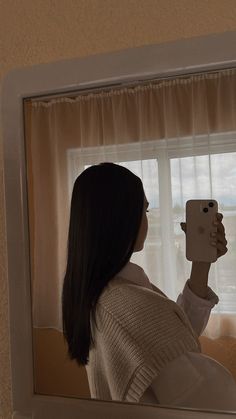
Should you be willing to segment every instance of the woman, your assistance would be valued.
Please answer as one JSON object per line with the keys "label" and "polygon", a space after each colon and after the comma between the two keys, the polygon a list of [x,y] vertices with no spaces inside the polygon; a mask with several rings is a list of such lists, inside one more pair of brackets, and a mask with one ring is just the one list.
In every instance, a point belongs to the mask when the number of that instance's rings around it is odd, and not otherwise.
{"label": "woman", "polygon": [[[206,326],[212,307],[218,303],[218,297],[207,285],[208,272],[211,265],[202,262],[193,264],[191,275],[176,303],[168,298],[165,294],[151,283],[142,268],[129,261],[133,253],[142,250],[147,233],[148,225],[146,213],[148,204],[140,178],[124,167],[111,163],[101,163],[85,170],[75,181],[72,197],[68,243],[68,258],[63,290],[63,328],[70,357],[86,367],[92,398],[182,406],[186,407],[236,410],[236,385],[230,372],[217,362],[201,353],[201,346],[198,338]],[[222,216],[218,213],[218,224],[216,242],[219,257],[227,252]],[[182,227],[185,232],[186,225]]]}

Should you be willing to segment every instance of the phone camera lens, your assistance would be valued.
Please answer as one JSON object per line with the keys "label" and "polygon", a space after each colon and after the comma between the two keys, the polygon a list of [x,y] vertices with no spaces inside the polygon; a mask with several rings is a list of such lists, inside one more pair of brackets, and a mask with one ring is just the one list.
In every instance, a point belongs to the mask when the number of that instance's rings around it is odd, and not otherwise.
{"label": "phone camera lens", "polygon": [[213,207],[214,205],[213,201],[212,203],[211,201],[209,204],[209,207]]}
{"label": "phone camera lens", "polygon": [[204,213],[208,212],[208,208],[204,207],[206,208],[203,208],[203,212],[206,212]]}

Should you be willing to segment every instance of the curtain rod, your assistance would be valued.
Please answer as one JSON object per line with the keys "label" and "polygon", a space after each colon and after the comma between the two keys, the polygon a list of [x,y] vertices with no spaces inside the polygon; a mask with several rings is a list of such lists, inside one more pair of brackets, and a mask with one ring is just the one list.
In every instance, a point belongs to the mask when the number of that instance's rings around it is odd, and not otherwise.
{"label": "curtain rod", "polygon": [[146,83],[177,79],[178,78],[188,78],[194,75],[198,76],[206,74],[213,74],[232,70],[236,70],[236,62],[235,66],[225,67],[224,66],[210,69],[210,66],[205,70],[199,71],[197,72],[193,70],[192,72],[186,71],[187,72],[181,71],[180,73],[176,73],[167,75],[166,74],[160,75],[156,77],[145,78],[141,78],[125,81],[124,80],[119,82],[108,84],[99,85],[97,84],[92,87],[86,87],[70,91],[63,93],[53,93],[46,95],[36,95],[38,96],[24,98],[24,101],[28,102],[47,101],[52,100],[50,99],[67,97],[72,98],[82,94],[94,93],[95,92],[110,90],[113,88],[120,89],[130,87],[134,87],[138,85],[145,85]]}

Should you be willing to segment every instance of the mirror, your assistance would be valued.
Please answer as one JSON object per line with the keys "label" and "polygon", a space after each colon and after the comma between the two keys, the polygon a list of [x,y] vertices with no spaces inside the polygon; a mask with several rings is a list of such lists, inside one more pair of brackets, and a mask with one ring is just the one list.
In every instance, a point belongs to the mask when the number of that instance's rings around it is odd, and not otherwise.
{"label": "mirror", "polygon": [[[106,55],[40,65],[12,71],[3,85],[4,167],[6,204],[11,335],[12,394],[15,417],[25,417],[26,412],[34,412],[35,417],[53,417],[52,411],[60,413],[57,417],[67,417],[68,408],[78,411],[78,407],[93,412],[100,406],[114,408],[115,413],[122,407],[122,415],[131,406],[134,412],[150,411],[151,407],[119,403],[90,402],[86,371],[67,359],[65,345],[58,325],[61,321],[59,311],[50,319],[50,323],[36,323],[35,287],[41,277],[56,278],[57,284],[63,277],[69,215],[69,203],[71,191],[78,169],[96,163],[98,149],[94,143],[91,157],[91,149],[79,156],[73,144],[74,135],[68,132],[67,141],[71,141],[69,154],[63,156],[63,162],[56,160],[56,166],[52,162],[64,132],[63,128],[56,133],[57,142],[47,144],[49,153],[41,155],[40,147],[49,137],[49,125],[37,125],[31,123],[29,102],[41,95],[48,95],[49,100],[58,95],[69,94],[78,89],[92,89],[97,86],[110,85],[115,81],[117,85],[135,80],[146,79],[162,75],[186,75],[195,69],[206,71],[224,69],[235,61],[235,33],[227,33],[191,40],[185,40],[158,46],[147,46]],[[214,197],[219,200],[224,217],[226,232],[230,230],[231,260],[230,270],[226,255],[211,271],[211,286],[221,292],[221,311],[212,312],[208,325],[210,337],[205,337],[202,343],[204,351],[233,371],[235,345],[228,337],[235,336],[234,281],[231,274],[235,272],[234,219],[235,201],[225,201],[219,198],[214,190]],[[162,248],[173,242],[172,232],[161,229],[160,216],[167,217],[161,222],[167,226],[171,216],[174,221],[174,232],[179,239],[162,255],[160,243],[155,243],[159,248],[158,258],[151,265],[147,256],[134,261],[159,272],[157,285],[173,300],[180,291],[189,275],[190,264],[184,259],[184,235],[178,223],[184,221],[183,204],[174,198],[174,203],[167,212],[157,194],[153,200],[149,198],[151,206],[149,217],[154,229],[146,243],[151,252],[153,239],[161,237]],[[223,119],[211,119],[212,125],[218,120],[222,124],[220,134],[216,129],[213,142],[208,144],[204,154],[200,148],[206,144],[206,135],[198,135],[198,154],[187,136],[184,143],[189,151],[181,157],[183,173],[179,171],[179,155],[175,155],[175,144],[169,143],[169,151],[173,170],[177,176],[187,178],[191,172],[191,166],[200,168],[209,165],[208,153],[212,153],[211,165],[216,171],[221,165],[225,176],[215,173],[226,198],[230,186],[231,197],[235,195],[232,162],[235,158],[234,126],[231,130],[224,129],[224,121],[232,120],[232,113],[226,113]],[[140,147],[120,150],[120,159],[109,159],[125,164],[133,162],[140,166]],[[41,315],[48,322],[50,305],[42,302],[53,296],[60,300],[60,284],[44,292],[41,304]],[[163,159],[154,158],[155,181],[162,182],[161,193],[169,191],[164,182],[169,176],[158,176],[168,168]],[[210,339],[216,334],[215,325],[224,325],[225,337],[217,341]],[[145,143],[145,159],[149,161],[153,158],[153,142]],[[40,258],[45,262],[56,257],[57,264],[50,267],[49,276],[44,263],[39,265]],[[37,182],[43,180],[44,195],[36,194]],[[176,290],[169,281],[160,282],[160,278],[172,277],[176,278]],[[222,277],[227,281],[220,290],[216,280]],[[183,409],[175,408],[175,418],[184,416]],[[35,142],[33,153],[30,133],[41,140]],[[63,177],[57,186],[53,188],[57,174]],[[224,141],[224,150],[219,153],[219,139]],[[170,263],[171,256],[176,256],[177,265]],[[32,165],[32,156],[38,161],[39,166]],[[148,195],[153,188],[144,184]],[[161,261],[164,254],[169,256],[163,265]],[[31,329],[31,310],[35,328]],[[226,96],[235,89],[225,89]],[[204,418],[211,417],[211,413],[204,412]],[[166,150],[162,149],[162,157],[167,157]],[[55,115],[50,111],[52,123]],[[142,251],[134,256],[141,258]],[[45,244],[45,232],[49,233]],[[104,161],[103,153],[98,160]],[[38,201],[36,207],[34,202],[35,196]],[[44,212],[40,212],[40,205],[44,208]],[[37,243],[35,227],[37,221],[37,228]],[[64,114],[58,119],[63,122]],[[222,299],[225,285],[227,290]],[[79,137],[79,123],[76,136]],[[34,368],[32,361],[32,340]],[[69,160],[71,170],[67,170]],[[202,184],[207,184],[204,177]],[[39,247],[36,252],[35,242]],[[30,242],[28,247],[28,230]],[[187,408],[186,415],[191,414]],[[148,275],[153,279],[147,268]],[[31,282],[31,297],[29,286]],[[233,356],[227,359],[229,353]],[[164,414],[164,409],[159,410]]]}
{"label": "mirror", "polygon": [[[24,107],[30,237],[32,303],[33,323],[34,375],[35,393],[40,394],[87,398],[91,398],[86,368],[68,359],[67,346],[62,334],[61,301],[62,286],[66,265],[66,251],[72,190],[74,182],[78,175],[91,165],[110,160],[129,169],[142,179],[150,210],[148,235],[145,244],[145,251],[137,252],[132,255],[131,262],[138,264],[148,273],[149,278],[159,278],[153,284],[169,296],[174,301],[182,291],[189,274],[190,265],[185,256],[185,237],[180,228],[180,222],[185,220],[185,203],[187,199],[208,197],[217,198],[220,204],[220,212],[224,212],[226,228],[232,232],[235,226],[236,195],[232,197],[234,193],[233,185],[236,180],[235,166],[236,150],[232,133],[223,133],[224,122],[215,125],[220,132],[210,138],[199,133],[196,125],[194,133],[195,142],[191,139],[186,120],[175,125],[170,121],[172,137],[161,139],[162,133],[157,131],[159,136],[158,140],[133,142],[122,140],[120,144],[108,140],[99,147],[100,136],[93,142],[93,132],[98,131],[92,110],[95,103],[89,110],[89,99],[97,101],[97,107],[104,91],[93,90],[74,97],[56,100],[27,100]],[[236,331],[235,304],[231,298],[236,292],[234,280],[236,248],[233,241],[230,255],[220,262],[220,273],[226,279],[216,286],[222,297],[221,311],[216,307],[208,323],[207,334],[199,337],[203,353],[219,362],[231,372],[232,376],[236,379],[236,368],[233,362],[236,349],[235,335],[229,336]],[[235,71],[222,73],[220,84],[229,84],[235,77]],[[164,190],[170,187],[172,196],[172,209]],[[173,231],[165,231],[161,226],[173,223]],[[174,129],[183,131],[181,136],[173,138]],[[228,336],[224,335],[226,328],[223,322],[228,322],[230,332]],[[196,136],[203,146],[201,151],[196,146]],[[204,75],[207,82],[211,81],[212,74]],[[204,108],[204,101],[200,98],[198,106]],[[167,259],[176,261],[176,266],[171,266]],[[199,132],[206,122],[201,118]],[[219,339],[212,339],[210,335],[216,333]],[[171,282],[163,279],[170,277],[176,280]],[[186,101],[186,110],[188,106],[188,98],[185,89]],[[174,102],[174,95],[169,103],[171,107]],[[212,186],[216,185],[218,190],[211,191]],[[103,132],[109,129],[109,121]],[[175,94],[175,80],[172,87]],[[77,126],[78,114],[81,120]],[[220,326],[217,333],[216,328],[220,321]],[[183,407],[178,401],[176,407]],[[223,296],[223,288],[228,294]],[[174,239],[174,251],[171,244]],[[225,117],[223,109],[221,117]],[[172,146],[172,154],[168,152]],[[86,120],[88,113],[91,118]],[[164,215],[163,202],[166,210]],[[220,93],[226,89],[221,88]],[[147,113],[151,113],[150,107]],[[185,188],[184,194],[181,188]]]}

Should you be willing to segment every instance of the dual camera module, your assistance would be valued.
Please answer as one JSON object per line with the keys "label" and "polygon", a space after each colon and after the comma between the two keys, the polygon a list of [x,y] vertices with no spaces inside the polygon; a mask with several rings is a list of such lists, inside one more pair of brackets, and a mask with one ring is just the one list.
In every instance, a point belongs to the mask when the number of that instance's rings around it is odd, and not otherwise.
{"label": "dual camera module", "polygon": [[[213,202],[209,202],[208,206],[211,207],[215,206],[214,205],[214,203]],[[204,211],[205,213],[209,211],[207,207],[204,207],[203,209],[203,213]]]}

